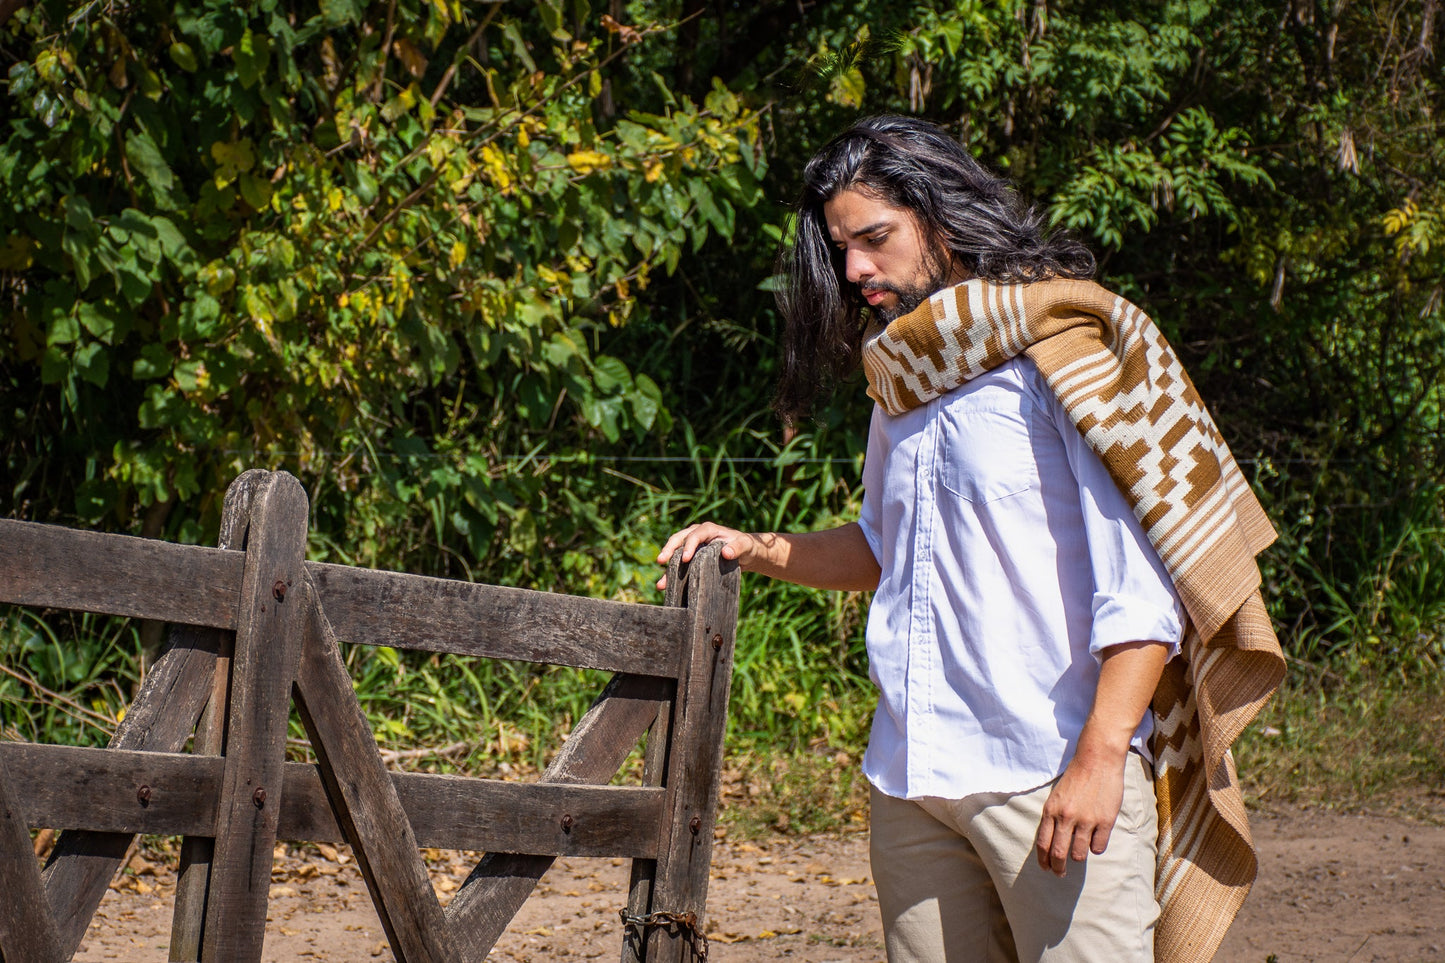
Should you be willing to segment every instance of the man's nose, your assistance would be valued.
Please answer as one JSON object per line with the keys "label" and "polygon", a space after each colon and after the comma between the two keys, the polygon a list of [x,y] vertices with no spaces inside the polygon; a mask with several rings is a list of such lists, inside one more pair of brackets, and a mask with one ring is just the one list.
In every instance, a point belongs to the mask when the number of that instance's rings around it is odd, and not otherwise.
{"label": "man's nose", "polygon": [[864,252],[856,250],[848,250],[846,257],[846,278],[851,283],[858,284],[873,276],[875,271],[871,261]]}

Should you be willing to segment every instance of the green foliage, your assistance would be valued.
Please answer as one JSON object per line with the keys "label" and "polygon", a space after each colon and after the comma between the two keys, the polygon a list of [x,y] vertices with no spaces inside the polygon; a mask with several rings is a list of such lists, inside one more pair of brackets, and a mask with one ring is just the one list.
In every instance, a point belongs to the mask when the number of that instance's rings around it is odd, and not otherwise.
{"label": "green foliage", "polygon": [[[450,556],[532,555],[537,543],[610,536],[597,510],[570,511],[572,530],[538,532],[533,516],[551,452],[648,441],[666,433],[672,419],[657,381],[599,347],[608,334],[646,314],[638,295],[714,234],[732,232],[736,208],[760,197],[756,116],[721,86],[697,101],[671,95],[603,123],[593,109],[607,65],[625,53],[602,31],[574,33],[540,4],[547,30],[527,14],[466,20],[460,4],[406,3],[236,6],[217,2],[68,16],[58,3],[22,9],[7,30],[28,57],[13,64],[0,168],[9,202],[0,210],[12,344],[4,354],[13,421],[5,452],[18,477],[14,498],[37,497],[43,513],[126,526],[149,505],[187,504],[178,534],[191,539],[215,524],[216,494],[241,467],[261,463],[290,468],[310,484],[323,541],[355,559],[430,568]],[[565,486],[551,497],[574,510],[594,496]],[[39,439],[17,430],[26,421],[47,426]],[[423,533],[406,520],[429,513]]]}
{"label": "green foliage", "polygon": [[[1420,9],[1298,3],[1288,9],[1202,0],[1075,2],[873,0],[705,5],[662,0],[601,4],[552,0],[466,6],[447,0],[70,5],[55,0],[22,6],[0,29],[8,96],[0,107],[0,296],[9,337],[0,341],[5,514],[209,542],[225,484],[244,467],[288,468],[313,496],[313,558],[651,601],[655,548],[674,527],[704,516],[752,528],[811,529],[853,517],[867,401],[855,385],[819,413],[817,428],[785,443],[765,414],[776,367],[776,320],[768,277],[804,157],[861,112],[902,111],[940,122],[1099,252],[1104,280],[1149,310],[1175,343],[1282,532],[1263,564],[1267,599],[1294,656],[1413,679],[1438,675],[1444,613],[1441,383],[1445,365],[1445,144],[1438,54],[1445,21]],[[746,582],[733,729],[737,744],[856,750],[870,710],[858,599]],[[594,680],[584,674],[519,672],[357,650],[350,655],[368,709],[402,740],[439,745],[506,715],[484,756],[521,761],[584,708]]]}
{"label": "green foliage", "polygon": [[[863,641],[867,599],[859,593],[835,593],[822,597],[814,590],[749,577],[744,583],[734,671],[734,693],[730,708],[730,738],[734,746],[792,750],[857,747],[865,740],[873,704]],[[781,446],[770,434],[744,425],[731,432],[715,450],[695,445],[688,466],[691,473],[674,488],[641,486],[625,529],[635,534],[638,590],[656,579],[655,551],[665,537],[692,519],[704,517],[768,530],[801,531],[841,524],[856,518],[860,505],[861,437],[852,433],[843,440],[853,449],[849,458],[829,456],[830,432],[803,432]]]}
{"label": "green foliage", "polygon": [[139,680],[142,650],[138,631],[127,622],[87,614],[42,618],[25,609],[8,609],[0,613],[0,739],[58,742],[81,745],[104,745],[131,700]]}

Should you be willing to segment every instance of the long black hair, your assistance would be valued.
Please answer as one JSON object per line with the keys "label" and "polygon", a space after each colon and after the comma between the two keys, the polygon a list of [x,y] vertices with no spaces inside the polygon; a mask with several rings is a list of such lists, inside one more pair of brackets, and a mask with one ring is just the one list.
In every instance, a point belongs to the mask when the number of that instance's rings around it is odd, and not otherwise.
{"label": "long black hair", "polygon": [[997,282],[1028,282],[1050,277],[1091,278],[1096,270],[1095,258],[1082,244],[1066,235],[1049,235],[1037,210],[1024,204],[1006,180],[988,171],[942,129],[918,119],[887,115],[863,119],[825,145],[807,164],[794,217],[795,239],[780,252],[778,269],[784,280],[776,298],[784,321],[783,371],[773,405],[786,424],[810,415],[816,394],[857,367],[866,305],[856,285],[845,283],[845,261],[829,237],[823,205],[845,189],[856,188],[914,214],[925,239],[937,245],[948,267],[965,269],[970,276]]}

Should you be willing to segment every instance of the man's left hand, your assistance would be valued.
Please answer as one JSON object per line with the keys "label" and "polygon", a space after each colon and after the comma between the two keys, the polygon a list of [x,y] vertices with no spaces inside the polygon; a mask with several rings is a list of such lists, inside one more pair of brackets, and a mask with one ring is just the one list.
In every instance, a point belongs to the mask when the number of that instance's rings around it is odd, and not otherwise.
{"label": "man's left hand", "polygon": [[1064,877],[1069,859],[1082,862],[1090,853],[1103,854],[1123,802],[1124,770],[1130,743],[1158,683],[1170,647],[1149,640],[1112,645],[1102,650],[1099,680],[1091,713],[1079,737],[1076,753],[1058,780],[1045,803],[1036,841],[1039,866]]}
{"label": "man's left hand", "polygon": [[1043,814],[1036,838],[1037,859],[1041,867],[1061,877],[1065,876],[1068,860],[1084,861],[1089,853],[1102,854],[1106,849],[1112,829],[1119,814],[1124,793],[1123,758],[1117,764],[1086,761],[1077,756],[1068,765],[1044,804]]}

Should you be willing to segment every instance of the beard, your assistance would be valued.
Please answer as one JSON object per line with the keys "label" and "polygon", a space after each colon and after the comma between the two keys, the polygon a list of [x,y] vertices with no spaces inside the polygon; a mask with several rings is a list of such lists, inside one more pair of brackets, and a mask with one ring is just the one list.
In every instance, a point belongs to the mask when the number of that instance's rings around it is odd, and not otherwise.
{"label": "beard", "polygon": [[885,284],[868,285],[867,291],[886,291],[894,294],[897,302],[891,307],[878,306],[872,308],[875,318],[885,325],[915,310],[934,293],[948,286],[949,274],[948,266],[944,264],[934,263],[929,265],[929,276],[921,285],[897,286]]}
{"label": "beard", "polygon": [[884,290],[895,294],[896,302],[892,307],[878,306],[873,308],[876,318],[885,325],[911,312],[922,304],[938,287],[896,287],[888,285],[876,285],[870,290]]}

